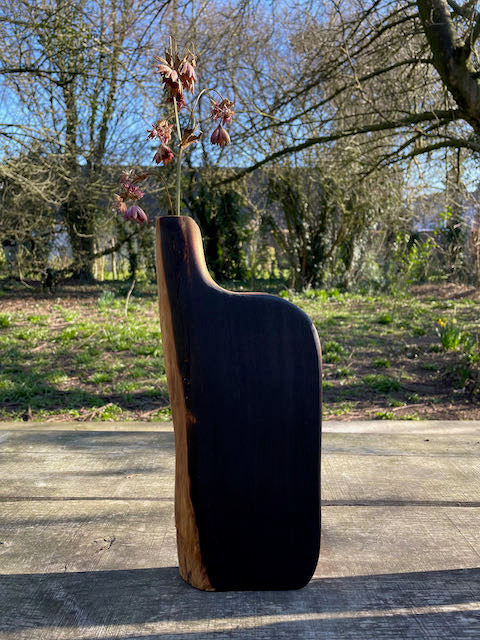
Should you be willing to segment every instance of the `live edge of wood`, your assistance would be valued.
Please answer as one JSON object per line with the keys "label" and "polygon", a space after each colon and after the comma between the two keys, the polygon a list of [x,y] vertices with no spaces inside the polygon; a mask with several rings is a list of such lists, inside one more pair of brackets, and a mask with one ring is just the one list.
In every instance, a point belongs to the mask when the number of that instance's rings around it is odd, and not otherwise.
{"label": "live edge of wood", "polygon": [[174,425],[176,453],[175,510],[180,574],[185,581],[202,590],[292,589],[303,587],[311,578],[318,559],[320,539],[321,358],[318,337],[312,323],[302,311],[287,301],[270,295],[232,293],[221,288],[211,279],[205,262],[200,229],[189,217],[164,217],[157,220],[156,253],[160,314],[165,364]]}
{"label": "live edge of wood", "polygon": [[174,422],[176,462],[175,481],[175,517],[177,533],[177,548],[180,574],[185,581],[202,590],[214,590],[210,583],[201,555],[198,530],[191,498],[191,491],[188,467],[187,433],[194,418],[186,409],[182,378],[178,366],[170,305],[170,297],[167,287],[164,268],[164,259],[160,234],[160,219],[158,219],[156,238],[156,261],[162,341],[169,394]]}

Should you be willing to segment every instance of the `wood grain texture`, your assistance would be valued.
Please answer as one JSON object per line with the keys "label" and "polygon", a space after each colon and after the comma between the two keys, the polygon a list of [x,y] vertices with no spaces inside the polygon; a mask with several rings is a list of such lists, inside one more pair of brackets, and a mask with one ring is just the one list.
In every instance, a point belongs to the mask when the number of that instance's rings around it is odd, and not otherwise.
{"label": "wood grain texture", "polygon": [[[174,435],[168,423],[69,423],[9,423],[0,432],[0,634],[1,640],[220,640],[478,640],[480,620],[480,508],[450,505],[478,501],[480,481],[478,433],[468,421],[437,438],[430,422],[415,422],[416,433],[397,434],[387,420],[366,424],[367,433],[350,433],[350,423],[343,423],[347,433],[328,433],[332,423],[325,423],[322,448],[322,498],[334,506],[323,506],[323,550],[312,581],[303,590],[208,594],[188,587],[178,576],[173,507],[174,469]],[[414,425],[404,424],[398,427],[408,431]],[[357,507],[367,495],[368,503]]]}
{"label": "wood grain texture", "polygon": [[188,448],[187,439],[194,417],[189,412],[186,406],[182,380],[177,359],[170,301],[164,270],[164,257],[160,240],[160,234],[157,230],[156,245],[157,277],[163,349],[171,407],[175,423],[175,441],[176,459],[175,482],[175,517],[177,533],[177,546],[180,574],[185,581],[202,590],[213,590],[204,566],[201,555],[198,531],[191,496],[190,478],[188,468]]}
{"label": "wood grain texture", "polygon": [[191,218],[164,217],[157,220],[157,264],[162,332],[177,451],[176,482],[176,516],[181,576],[188,582],[199,589],[292,589],[302,587],[309,581],[318,560],[320,533],[320,499],[321,361],[318,337],[311,321],[301,310],[285,300],[265,294],[238,294],[221,289],[209,276],[204,257],[200,230]]}

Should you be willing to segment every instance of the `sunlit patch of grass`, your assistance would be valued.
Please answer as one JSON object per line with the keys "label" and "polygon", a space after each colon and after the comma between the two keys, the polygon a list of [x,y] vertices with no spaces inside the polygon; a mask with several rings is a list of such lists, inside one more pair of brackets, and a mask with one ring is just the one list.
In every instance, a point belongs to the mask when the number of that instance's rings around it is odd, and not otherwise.
{"label": "sunlit patch of grass", "polygon": [[104,290],[100,295],[97,301],[97,305],[99,309],[103,311],[111,309],[115,301],[115,292],[108,290]]}
{"label": "sunlit patch of grass", "polygon": [[387,325],[392,324],[393,320],[393,318],[390,313],[386,312],[384,312],[375,319],[376,323],[383,325]]}
{"label": "sunlit patch of grass", "polygon": [[108,421],[119,420],[123,413],[123,409],[114,403],[110,403],[101,410],[98,415],[98,419],[102,421]]}
{"label": "sunlit patch of grass", "polygon": [[381,420],[392,420],[396,418],[396,417],[394,413],[395,412],[382,410],[383,411],[379,411],[375,412],[375,418]]}
{"label": "sunlit patch of grass", "polygon": [[162,348],[160,340],[153,340],[147,344],[139,344],[135,346],[135,351],[137,355],[152,356],[157,359],[162,353]]}
{"label": "sunlit patch of grass", "polygon": [[12,322],[10,314],[4,313],[0,313],[0,329],[6,328],[11,326]]}
{"label": "sunlit patch of grass", "polygon": [[12,391],[15,387],[15,382],[9,378],[7,377],[2,376],[1,378],[0,376],[0,394],[3,392],[7,393]]}
{"label": "sunlit patch of grass", "polygon": [[387,368],[391,367],[391,361],[386,358],[377,358],[372,361],[372,365],[376,368]]}
{"label": "sunlit patch of grass", "polygon": [[75,310],[71,310],[67,309],[68,310],[62,310],[62,315],[65,322],[72,322],[76,320],[80,317],[80,312]]}
{"label": "sunlit patch of grass", "polygon": [[89,345],[84,347],[77,353],[73,353],[73,361],[79,365],[91,365],[97,362],[99,356],[101,352],[100,348],[96,346]]}
{"label": "sunlit patch of grass", "polygon": [[352,369],[348,367],[338,367],[335,371],[335,375],[340,378],[351,378],[355,375]]}
{"label": "sunlit patch of grass", "polygon": [[324,403],[323,408],[325,415],[339,416],[343,415],[347,415],[354,410],[358,403],[354,401],[342,401],[344,402],[332,403]]}
{"label": "sunlit patch of grass", "polygon": [[[104,326],[102,332],[102,338],[106,341],[107,347],[113,351],[124,351],[128,350],[136,353],[140,355],[159,355],[161,352],[161,345],[160,340],[151,340],[151,334],[145,325],[137,323],[119,323],[113,324],[109,323]],[[154,336],[157,333],[153,332]]]}
{"label": "sunlit patch of grass", "polygon": [[74,340],[78,337],[78,328],[75,326],[69,326],[62,330],[57,339],[60,343],[68,343]]}
{"label": "sunlit patch of grass", "polygon": [[322,355],[323,362],[328,363],[337,363],[341,361],[348,353],[344,346],[333,340],[329,340],[324,343],[322,347],[323,354]]}
{"label": "sunlit patch of grass", "polygon": [[62,384],[68,381],[68,376],[64,371],[56,370],[47,374],[46,379],[53,384]]}
{"label": "sunlit patch of grass", "polygon": [[405,402],[399,399],[389,397],[388,399],[388,403],[390,407],[396,408],[400,407],[405,406]]}
{"label": "sunlit patch of grass", "polygon": [[48,324],[48,315],[44,314],[32,314],[27,316],[27,319],[31,324],[40,325],[44,326]]}
{"label": "sunlit patch of grass", "polygon": [[[125,300],[130,284],[110,283],[111,293],[101,294],[97,286],[89,298],[84,293],[72,304],[71,298],[47,303],[53,312],[49,313],[35,301],[2,309],[5,327],[0,326],[0,349],[2,356],[0,386],[0,413],[14,420],[23,414],[29,404],[35,411],[34,416],[48,415],[100,420],[107,402],[112,401],[117,407],[106,411],[106,419],[161,419],[167,401],[167,388],[155,289],[136,285],[125,318]],[[323,383],[326,416],[347,415],[353,405],[356,413],[368,417],[373,408],[396,414],[406,412],[408,404],[416,404],[420,413],[422,402],[445,404],[451,396],[448,389],[461,386],[466,378],[455,359],[470,354],[474,358],[474,348],[465,343],[455,352],[445,352],[435,334],[434,321],[441,315],[446,322],[455,317],[464,332],[474,335],[478,332],[479,301],[457,300],[439,313],[436,300],[419,300],[411,296],[357,295],[312,290],[304,294],[287,293],[289,297],[310,315],[320,334],[325,365]],[[425,385],[419,384],[418,403],[412,392],[417,382],[427,382],[445,387],[439,400],[430,387],[424,396]],[[387,310],[392,321],[382,326],[376,321]],[[121,408],[121,418],[110,418]]]}
{"label": "sunlit patch of grass", "polygon": [[129,370],[128,373],[128,377],[137,380],[145,377],[147,374],[146,370],[144,366],[135,366],[135,367]]}
{"label": "sunlit patch of grass", "polygon": [[401,383],[394,378],[383,374],[369,374],[363,377],[363,381],[365,385],[374,390],[383,393],[388,393],[394,391],[399,391],[402,387]]}
{"label": "sunlit patch of grass", "polygon": [[157,420],[163,422],[171,421],[172,419],[172,414],[171,409],[168,405],[168,407],[164,407],[155,412],[150,415],[150,420],[155,421],[153,420]]}
{"label": "sunlit patch of grass", "polygon": [[104,371],[94,373],[92,376],[89,377],[88,381],[97,384],[110,383],[113,379],[113,373]]}
{"label": "sunlit patch of grass", "polygon": [[135,391],[141,389],[141,385],[136,381],[131,380],[127,379],[118,381],[115,385],[115,389],[116,393],[130,393]]}

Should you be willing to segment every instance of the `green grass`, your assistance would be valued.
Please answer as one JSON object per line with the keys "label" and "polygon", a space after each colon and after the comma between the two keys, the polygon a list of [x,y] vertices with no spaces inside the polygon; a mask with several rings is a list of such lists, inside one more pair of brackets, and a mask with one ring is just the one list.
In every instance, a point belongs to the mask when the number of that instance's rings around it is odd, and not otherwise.
{"label": "green grass", "polygon": [[11,324],[11,318],[9,314],[1,313],[0,316],[0,329],[9,327]]}
{"label": "green grass", "polygon": [[93,291],[91,297],[70,298],[49,304],[49,312],[33,312],[37,300],[23,301],[21,305],[12,304],[12,310],[0,315],[0,348],[4,357],[0,378],[0,419],[20,419],[30,406],[35,418],[43,416],[99,420],[140,419],[160,419],[158,412],[169,406],[155,288],[152,287],[146,294],[130,301],[128,319],[125,315],[124,298],[117,296],[117,291],[100,295]]}
{"label": "green grass", "polygon": [[[155,285],[135,285],[126,315],[125,300],[129,287],[124,283],[104,283],[93,287],[84,287],[78,295],[76,290],[57,290],[54,300],[22,294],[18,301],[11,293],[4,292],[0,317],[0,349],[2,356],[0,375],[0,420],[22,419],[29,406],[35,419],[148,420],[167,420],[170,416]],[[472,418],[479,397],[457,392],[463,388],[468,389],[469,374],[478,363],[475,338],[479,331],[480,303],[478,298],[451,301],[417,298],[412,295],[369,295],[311,290],[302,295],[287,291],[282,294],[303,309],[312,319],[319,333],[323,355],[323,392],[325,416],[347,418],[415,419],[427,407],[435,406],[433,418],[458,406]],[[443,348],[437,329],[440,314],[442,321],[458,328],[463,338],[454,350]],[[415,405],[415,413],[408,412],[408,405]]]}
{"label": "green grass", "polygon": [[365,385],[369,387],[375,391],[382,393],[388,393],[393,391],[397,391],[401,389],[401,383],[394,378],[386,375],[380,374],[367,374],[363,379]]}
{"label": "green grass", "polygon": [[393,319],[390,313],[386,312],[385,312],[376,318],[376,322],[379,324],[384,325],[388,325],[392,323]]}
{"label": "green grass", "polygon": [[376,368],[389,368],[391,365],[390,361],[386,358],[380,357],[381,358],[376,358],[372,361],[372,365]]}
{"label": "green grass", "polygon": [[337,363],[344,359],[348,352],[345,347],[341,344],[333,340],[329,340],[324,343],[323,348],[323,361],[326,363]]}

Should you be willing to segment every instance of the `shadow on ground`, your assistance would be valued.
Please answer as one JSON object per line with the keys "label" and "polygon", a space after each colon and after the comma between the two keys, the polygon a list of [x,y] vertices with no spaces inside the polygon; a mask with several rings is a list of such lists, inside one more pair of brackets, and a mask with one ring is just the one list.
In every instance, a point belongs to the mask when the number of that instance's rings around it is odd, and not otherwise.
{"label": "shadow on ground", "polygon": [[314,579],[306,588],[298,591],[205,593],[191,588],[180,579],[176,567],[166,568],[69,573],[0,575],[0,631],[9,632],[9,637],[43,637],[48,627],[51,637],[72,637],[83,640],[144,638],[170,640],[213,638],[238,638],[243,640],[270,638],[323,638],[338,640],[358,638],[378,639],[395,638],[477,638],[480,626],[480,568],[398,574]]}

